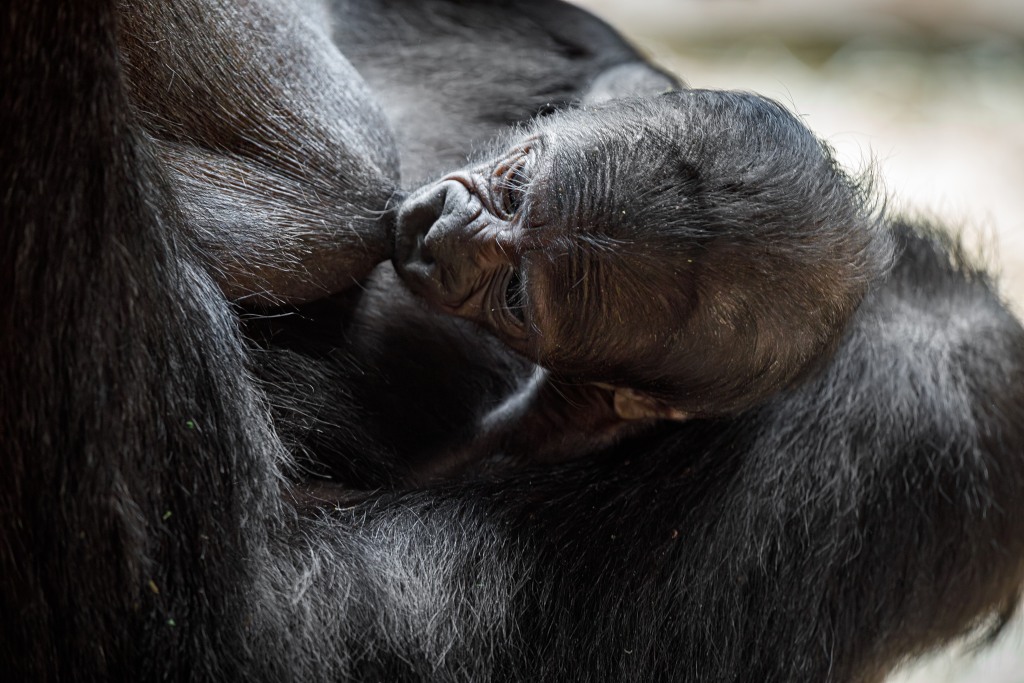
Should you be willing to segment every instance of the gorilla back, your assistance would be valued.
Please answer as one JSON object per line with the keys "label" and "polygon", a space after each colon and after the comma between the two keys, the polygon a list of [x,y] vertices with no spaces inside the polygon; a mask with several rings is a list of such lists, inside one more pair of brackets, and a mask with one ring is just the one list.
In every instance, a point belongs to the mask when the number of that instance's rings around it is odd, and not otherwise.
{"label": "gorilla back", "polygon": [[[43,1],[10,6],[0,34],[4,99],[2,292],[0,514],[0,671],[9,680],[193,679],[226,680],[476,680],[875,681],[902,658],[999,619],[1015,603],[1024,567],[1024,332],[992,293],[985,275],[963,264],[949,244],[903,225],[893,228],[903,252],[890,278],[864,301],[830,366],[813,380],[735,418],[667,425],[591,458],[403,491],[378,491],[351,505],[321,499],[296,506],[289,489],[304,477],[280,435],[292,426],[270,416],[274,394],[249,374],[258,352],[243,342],[233,288],[196,223],[224,209],[222,180],[260,172],[261,184],[239,190],[236,227],[261,224],[244,211],[271,196],[307,229],[295,205],[294,182],[325,175],[243,135],[203,141],[187,128],[180,139],[231,161],[230,172],[185,180],[148,116],[129,104],[116,3]],[[344,267],[366,272],[387,229],[369,219],[390,193],[360,183],[394,183],[396,148],[357,158],[370,172],[335,189],[327,207],[360,206],[349,231],[371,246]],[[270,32],[276,16],[295,19],[292,4],[254,2],[240,10],[168,4],[180,26],[202,33],[219,21],[240,35],[276,36],[286,49],[295,34]],[[324,135],[340,155],[363,149],[335,129],[307,131],[312,95],[293,89],[286,108],[250,109],[247,116],[282,116],[292,137]],[[263,83],[261,63],[273,53],[241,40],[204,56],[207,66]],[[308,299],[304,266],[267,281],[272,301]],[[360,415],[342,415],[333,427],[377,455]],[[496,25],[518,26],[534,3],[509,3],[487,10]],[[261,252],[272,263],[295,264],[287,245]],[[311,40],[314,58],[336,59],[331,45]],[[232,112],[230,93],[203,114]],[[344,90],[352,74],[341,69],[329,85]]]}

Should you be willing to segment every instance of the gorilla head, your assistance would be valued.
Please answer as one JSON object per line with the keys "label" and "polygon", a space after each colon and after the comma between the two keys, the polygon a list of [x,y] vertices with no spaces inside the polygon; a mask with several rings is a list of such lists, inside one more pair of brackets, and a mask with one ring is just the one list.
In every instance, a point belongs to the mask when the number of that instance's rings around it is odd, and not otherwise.
{"label": "gorilla head", "polygon": [[828,147],[779,104],[749,93],[686,90],[562,111],[538,120],[500,144],[486,161],[474,163],[412,193],[398,209],[395,266],[407,286],[438,310],[473,320],[540,365],[561,383],[603,394],[620,419],[717,415],[739,411],[794,383],[828,357],[869,285],[890,263],[891,245],[866,202],[867,192],[838,168]]}

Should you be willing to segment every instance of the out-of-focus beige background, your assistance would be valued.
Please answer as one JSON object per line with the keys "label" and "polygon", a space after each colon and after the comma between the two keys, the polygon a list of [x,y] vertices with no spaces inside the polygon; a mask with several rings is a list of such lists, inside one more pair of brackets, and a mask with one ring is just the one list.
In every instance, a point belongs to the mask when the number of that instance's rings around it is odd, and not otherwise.
{"label": "out-of-focus beige background", "polygon": [[[690,86],[751,90],[778,99],[803,116],[807,124],[834,147],[843,163],[854,170],[875,164],[891,207],[935,219],[960,232],[1001,277],[1003,295],[1019,317],[1024,317],[1024,0],[575,0],[618,28],[659,64],[682,76]],[[1024,683],[1024,619],[1018,619],[994,646],[973,654],[958,646],[906,665],[888,683]]]}

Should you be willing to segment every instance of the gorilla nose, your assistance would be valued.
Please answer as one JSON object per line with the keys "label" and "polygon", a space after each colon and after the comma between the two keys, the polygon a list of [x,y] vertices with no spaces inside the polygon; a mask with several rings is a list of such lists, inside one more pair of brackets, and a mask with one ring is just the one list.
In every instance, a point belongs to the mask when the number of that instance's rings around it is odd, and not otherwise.
{"label": "gorilla nose", "polygon": [[428,266],[434,264],[434,256],[425,238],[431,229],[444,213],[447,191],[445,184],[438,184],[415,193],[404,201],[398,212],[396,231],[395,260],[404,266],[419,264]]}

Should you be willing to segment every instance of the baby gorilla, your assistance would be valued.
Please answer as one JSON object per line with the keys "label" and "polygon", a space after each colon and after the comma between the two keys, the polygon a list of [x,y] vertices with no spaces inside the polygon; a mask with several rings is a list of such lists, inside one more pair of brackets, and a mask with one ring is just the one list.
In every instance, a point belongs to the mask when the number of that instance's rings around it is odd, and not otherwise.
{"label": "baby gorilla", "polygon": [[779,104],[749,93],[687,90],[564,111],[535,121],[487,161],[453,172],[411,194],[397,209],[395,266],[406,286],[435,309],[474,321],[542,368],[516,394],[482,420],[483,446],[552,459],[580,453],[625,434],[627,428],[654,420],[712,416],[739,412],[800,381],[829,358],[869,285],[886,271],[893,255],[890,237],[868,203],[868,191],[839,170],[828,147]]}

